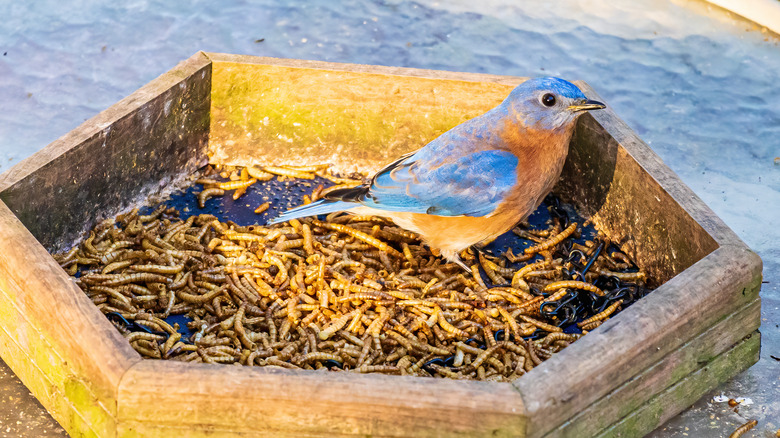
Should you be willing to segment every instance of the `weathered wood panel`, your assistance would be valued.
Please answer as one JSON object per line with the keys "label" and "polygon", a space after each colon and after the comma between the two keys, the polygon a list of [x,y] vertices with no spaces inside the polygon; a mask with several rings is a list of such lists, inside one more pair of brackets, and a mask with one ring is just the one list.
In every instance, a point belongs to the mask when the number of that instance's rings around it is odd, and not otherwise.
{"label": "weathered wood panel", "polygon": [[122,374],[134,363],[142,360],[139,356],[6,206],[0,201],[0,271],[0,355],[60,424],[72,434],[114,436],[117,390]]}
{"label": "weathered wood panel", "polygon": [[447,130],[490,109],[500,103],[523,78],[402,68],[264,58],[218,54],[207,54],[213,61],[213,82],[210,151],[213,161],[230,164],[267,163],[333,163],[340,169],[374,171],[403,154],[420,148]]}
{"label": "weathered wood panel", "polygon": [[711,389],[748,368],[758,360],[760,352],[760,333],[756,331],[738,343],[733,348],[717,357],[705,366],[690,375],[675,385],[669,388],[621,420],[596,436],[597,438],[620,437],[631,437],[640,436],[656,428],[684,409],[690,406]]}
{"label": "weathered wood panel", "polygon": [[737,309],[741,308],[757,298],[761,280],[761,262],[756,254],[742,246],[723,246],[662,286],[598,328],[513,383],[521,393],[529,416],[529,437],[542,436],[607,394],[613,389],[642,372]]}
{"label": "weathered wood panel", "polygon": [[[570,154],[563,170],[562,179],[555,190],[561,197],[578,206],[582,213],[592,218],[598,229],[602,230],[647,272],[652,284],[657,286],[686,269],[722,244],[743,244],[690,189],[684,186],[669,168],[608,108],[581,117],[572,139]],[[584,84],[578,84],[590,94],[595,94]]]}
{"label": "weathered wood panel", "polygon": [[[709,367],[713,360],[726,351],[731,349],[746,336],[754,332],[760,324],[761,299],[757,299],[719,322],[697,337],[666,356],[660,361],[586,408],[569,421],[547,434],[545,438],[561,437],[574,438],[593,436],[641,407],[644,403],[703,367]],[[644,434],[652,429],[648,429],[635,434]]]}
{"label": "weathered wood panel", "polygon": [[212,432],[292,436],[316,435],[321,436],[523,436],[524,424],[522,403],[517,392],[508,384],[409,377],[309,371],[293,371],[269,367],[241,367],[154,361],[143,361],[127,372],[119,388],[118,422],[119,436],[170,436],[185,428],[205,435]]}
{"label": "weathered wood panel", "polygon": [[[632,160],[648,174],[650,178],[643,177],[638,180],[644,184],[634,184],[635,190],[632,195],[640,194],[649,189],[655,190],[654,185],[662,188],[669,196],[688,216],[682,215],[677,216],[677,209],[671,210],[667,214],[675,216],[681,221],[690,217],[702,227],[718,245],[730,245],[745,246],[743,241],[676,175],[646,143],[639,138],[633,130],[609,108],[589,114],[608,132],[615,142],[621,145],[625,150],[627,163]],[[698,233],[690,236],[680,233],[680,239],[687,239],[702,240],[695,245],[700,246],[703,255],[712,250],[712,245]],[[580,85],[590,95],[597,95],[586,83]],[[667,202],[664,206],[674,205]],[[617,196],[624,192],[620,192],[613,195]],[[676,257],[683,257],[680,253]],[[627,171],[627,175],[632,175]]]}
{"label": "weathered wood panel", "polygon": [[206,163],[206,149],[208,138],[211,83],[210,64],[203,54],[197,54],[161,76],[20,163],[0,177],[0,197],[48,250],[60,250],[70,245],[81,234],[102,219],[115,216],[118,212],[142,201],[172,182],[189,174]]}

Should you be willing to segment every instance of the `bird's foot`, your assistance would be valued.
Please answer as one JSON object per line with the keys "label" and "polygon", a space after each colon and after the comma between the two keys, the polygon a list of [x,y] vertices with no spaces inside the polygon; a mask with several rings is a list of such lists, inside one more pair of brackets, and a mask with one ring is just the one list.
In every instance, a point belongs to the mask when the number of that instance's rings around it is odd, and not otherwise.
{"label": "bird's foot", "polygon": [[471,272],[471,269],[463,262],[458,254],[458,251],[452,250],[445,250],[441,249],[441,254],[445,259],[451,262],[456,264],[462,268],[467,272]]}
{"label": "bird's foot", "polygon": [[471,272],[471,269],[459,258],[455,259],[457,260],[450,260],[457,264],[467,272]]}

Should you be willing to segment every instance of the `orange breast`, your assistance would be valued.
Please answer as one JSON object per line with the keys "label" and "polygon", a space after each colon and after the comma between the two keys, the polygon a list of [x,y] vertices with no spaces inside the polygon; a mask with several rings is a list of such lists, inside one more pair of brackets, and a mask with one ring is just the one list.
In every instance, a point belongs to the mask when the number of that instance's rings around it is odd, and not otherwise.
{"label": "orange breast", "polygon": [[557,182],[568,152],[568,146],[573,127],[552,131],[534,130],[520,127],[508,120],[501,134],[504,147],[518,157],[517,183],[510,193],[490,217],[450,217],[413,213],[381,211],[363,207],[352,209],[359,214],[376,214],[393,219],[399,226],[420,234],[427,244],[450,254],[454,254],[476,243],[493,238],[509,230],[533,211]]}
{"label": "orange breast", "polygon": [[490,217],[449,217],[412,213],[396,213],[391,216],[394,221],[403,227],[418,232],[430,246],[444,250],[457,252],[481,241],[493,238],[509,230],[529,212],[507,210]]}

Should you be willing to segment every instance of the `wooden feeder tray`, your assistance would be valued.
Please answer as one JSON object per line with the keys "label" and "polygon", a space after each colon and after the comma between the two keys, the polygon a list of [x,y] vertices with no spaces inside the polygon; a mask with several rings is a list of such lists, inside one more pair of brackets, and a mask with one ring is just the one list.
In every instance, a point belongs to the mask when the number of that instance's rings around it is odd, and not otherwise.
{"label": "wooden feeder tray", "polygon": [[[592,220],[655,281],[656,290],[513,383],[504,383],[186,363],[142,359],[49,254],[69,247],[100,220],[111,217],[168,188],[207,163],[241,165],[260,163],[333,163],[337,168],[375,170],[399,155],[419,147],[451,127],[496,106],[522,78],[422,70],[198,53],[1,175],[0,186],[0,355],[53,416],[74,436],[276,435],[281,436],[438,436],[445,435],[542,437],[637,436],[647,433],[697,400],[705,392],[757,362],[759,354],[761,260],[609,109],[581,116],[572,140],[571,151],[556,193]],[[599,98],[584,82],[577,83],[591,98]]]}

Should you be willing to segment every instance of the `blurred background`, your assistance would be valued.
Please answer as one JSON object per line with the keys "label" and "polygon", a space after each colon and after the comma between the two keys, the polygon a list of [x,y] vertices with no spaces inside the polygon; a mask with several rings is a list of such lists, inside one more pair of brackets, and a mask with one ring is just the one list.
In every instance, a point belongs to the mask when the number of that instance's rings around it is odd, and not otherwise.
{"label": "blurred background", "polygon": [[[585,80],[738,235],[764,259],[762,356],[755,366],[701,399],[696,405],[657,430],[652,436],[726,436],[738,425],[753,417],[759,420],[756,435],[780,429],[780,362],[770,356],[780,357],[780,149],[780,49],[778,36],[765,28],[702,0],[569,0],[549,1],[481,0],[427,1],[371,0],[183,2],[132,0],[121,2],[47,0],[26,2],[0,0],[0,173],[200,50],[264,56],[524,76],[551,76]],[[63,435],[3,364],[0,369],[0,423],[0,436]],[[738,415],[712,398],[722,393],[730,397],[749,397],[754,404],[741,406]]]}

